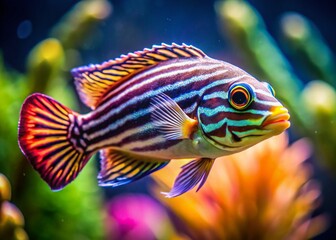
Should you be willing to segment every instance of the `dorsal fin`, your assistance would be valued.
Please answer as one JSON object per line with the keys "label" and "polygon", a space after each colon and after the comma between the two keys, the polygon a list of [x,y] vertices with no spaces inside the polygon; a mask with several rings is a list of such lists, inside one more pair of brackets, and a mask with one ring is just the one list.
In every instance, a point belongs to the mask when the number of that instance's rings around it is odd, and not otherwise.
{"label": "dorsal fin", "polygon": [[96,108],[102,98],[111,87],[117,82],[128,78],[138,73],[156,65],[160,62],[166,61],[177,58],[202,58],[206,56],[202,51],[192,46],[186,45],[185,44],[179,45],[174,43],[170,45],[165,44],[155,45],[150,49],[147,48],[142,51],[127,54],[113,60],[107,61],[101,64],[93,64],[86,66],[73,69],[71,72],[75,80],[76,87],[82,102],[92,109]]}

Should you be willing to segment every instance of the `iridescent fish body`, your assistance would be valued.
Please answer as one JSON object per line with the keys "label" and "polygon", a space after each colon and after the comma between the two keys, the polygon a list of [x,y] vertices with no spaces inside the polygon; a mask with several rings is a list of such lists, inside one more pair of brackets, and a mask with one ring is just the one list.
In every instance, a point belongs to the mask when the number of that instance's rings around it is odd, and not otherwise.
{"label": "iridescent fish body", "polygon": [[100,186],[117,186],[129,183],[160,169],[173,160],[189,158],[193,159],[183,167],[167,197],[174,197],[180,195],[198,185],[198,189],[203,185],[216,158],[241,151],[261,141],[284,131],[289,125],[289,113],[275,97],[273,89],[266,82],[260,82],[241,69],[228,63],[210,58],[200,50],[192,46],[175,44],[169,45],[164,44],[125,55],[98,65],[76,68],[72,72],[80,98],[93,111],[82,115],[73,111],[47,96],[37,93],[28,97],[22,107],[19,124],[19,145],[29,161],[53,190],[61,189],[76,178],[79,173],[94,153],[100,152],[101,169],[98,178]]}

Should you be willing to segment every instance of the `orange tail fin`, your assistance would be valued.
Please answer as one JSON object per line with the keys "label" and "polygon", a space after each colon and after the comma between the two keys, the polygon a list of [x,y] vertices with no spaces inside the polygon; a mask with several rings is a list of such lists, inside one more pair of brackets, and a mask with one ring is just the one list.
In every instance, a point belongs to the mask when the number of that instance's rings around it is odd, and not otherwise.
{"label": "orange tail fin", "polygon": [[81,137],[81,133],[80,126],[77,121],[79,115],[51,98],[42,94],[37,93],[28,97],[22,106],[20,116],[18,136],[19,144],[20,148],[34,168],[48,184],[52,190],[60,190],[76,178],[78,174],[92,156],[85,152],[86,142]]}

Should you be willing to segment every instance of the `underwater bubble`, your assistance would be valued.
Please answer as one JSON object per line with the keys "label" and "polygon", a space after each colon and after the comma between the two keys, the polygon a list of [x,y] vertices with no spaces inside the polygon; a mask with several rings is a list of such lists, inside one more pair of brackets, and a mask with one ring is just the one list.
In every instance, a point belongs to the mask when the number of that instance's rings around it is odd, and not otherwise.
{"label": "underwater bubble", "polygon": [[31,34],[32,30],[32,24],[30,20],[26,20],[22,21],[19,25],[17,29],[17,35],[19,39],[24,39],[26,38]]}

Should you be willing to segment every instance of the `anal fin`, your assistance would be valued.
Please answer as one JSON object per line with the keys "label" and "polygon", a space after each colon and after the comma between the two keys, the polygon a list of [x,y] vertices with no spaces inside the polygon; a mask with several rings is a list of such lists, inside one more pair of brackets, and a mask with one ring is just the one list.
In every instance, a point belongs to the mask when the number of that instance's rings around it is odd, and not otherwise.
{"label": "anal fin", "polygon": [[114,187],[130,183],[150,174],[155,171],[159,170],[169,163],[169,160],[165,161],[161,159],[157,159],[149,157],[142,156],[110,148],[108,149],[104,149],[100,151],[101,161],[101,168],[100,172],[98,176],[98,182],[100,186],[110,186]]}
{"label": "anal fin", "polygon": [[212,167],[215,160],[207,158],[200,158],[202,159],[197,159],[190,162],[182,166],[182,170],[177,177],[174,183],[173,187],[169,193],[162,193],[168,198],[170,198],[178,196],[192,189],[199,183],[197,191],[202,187],[206,180]]}

